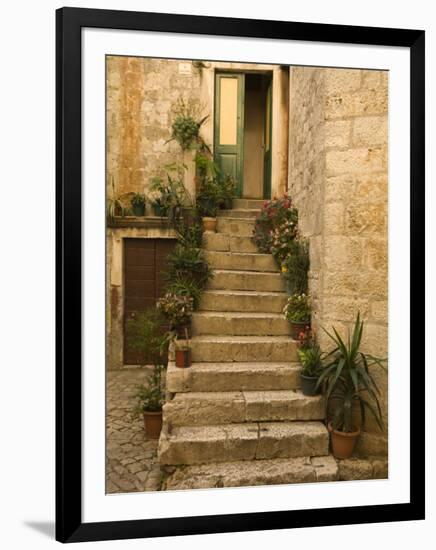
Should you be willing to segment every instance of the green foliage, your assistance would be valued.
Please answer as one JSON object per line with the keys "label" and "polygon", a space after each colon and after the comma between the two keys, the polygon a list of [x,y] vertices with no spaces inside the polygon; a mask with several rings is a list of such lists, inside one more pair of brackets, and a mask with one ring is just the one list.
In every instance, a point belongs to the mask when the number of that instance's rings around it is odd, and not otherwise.
{"label": "green foliage", "polygon": [[145,354],[150,357],[155,365],[162,363],[168,351],[169,337],[168,333],[164,331],[164,318],[157,310],[153,308],[137,314],[134,318],[128,320],[127,325],[127,337],[129,345],[138,352]]}
{"label": "green foliage", "polygon": [[281,248],[297,236],[298,216],[298,210],[294,207],[290,198],[285,194],[282,198],[265,201],[262,209],[255,221],[255,225],[253,233],[254,241],[258,247],[259,251],[265,253],[274,253],[277,259],[283,258],[285,255]]}
{"label": "green foliage", "polygon": [[297,351],[302,367],[301,374],[308,377],[318,377],[322,371],[322,354],[320,346],[310,333],[309,337],[306,333],[302,333]]}
{"label": "green foliage", "polygon": [[360,412],[361,425],[364,429],[367,411],[371,413],[382,431],[384,428],[381,409],[378,397],[380,392],[369,368],[376,365],[384,369],[385,360],[361,352],[360,347],[364,323],[360,319],[360,313],[358,311],[352,335],[349,334],[346,344],[333,326],[334,335],[326,331],[336,347],[327,355],[328,359],[318,380],[318,386],[323,385],[325,389],[326,405],[327,412],[331,414],[333,429],[345,432],[352,432],[356,428],[353,424],[353,409],[357,406]]}
{"label": "green foliage", "polygon": [[287,283],[289,294],[307,294],[308,290],[308,273],[310,266],[308,241],[305,239],[290,240],[288,249],[290,253],[283,259],[281,270],[283,276]]}
{"label": "green foliage", "polygon": [[207,120],[208,115],[200,118],[201,107],[197,102],[190,100],[187,101],[182,98],[179,98],[173,110],[174,118],[171,129],[172,129],[172,138],[178,142],[183,151],[189,149],[199,140],[199,132],[202,125]]}
{"label": "green foliage", "polygon": [[167,291],[176,295],[181,296],[187,296],[192,298],[193,304],[193,309],[196,310],[198,309],[200,301],[203,291],[203,289],[198,283],[195,279],[188,275],[178,276],[168,284]]}
{"label": "green foliage", "polygon": [[311,305],[309,296],[303,293],[301,294],[294,294],[289,297],[285,306],[283,312],[285,316],[288,321],[297,323],[308,322],[310,321],[311,311]]}
{"label": "green foliage", "polygon": [[173,281],[177,278],[182,277],[189,277],[196,281],[199,287],[203,288],[212,276],[212,271],[204,257],[202,249],[187,245],[183,243],[179,243],[169,255],[167,259],[168,267],[166,276],[168,281]]}
{"label": "green foliage", "polygon": [[193,312],[193,298],[187,295],[183,296],[170,292],[166,292],[164,296],[157,301],[157,308],[169,322],[172,329],[189,323]]}
{"label": "green foliage", "polygon": [[132,207],[133,206],[138,206],[140,207],[145,206],[146,202],[146,199],[144,195],[136,193],[137,194],[134,194],[131,200]]}
{"label": "green foliage", "polygon": [[192,199],[189,194],[184,185],[183,177],[186,166],[177,164],[170,164],[165,167],[166,171],[166,179],[159,177],[152,178],[150,186],[150,191],[159,195],[152,200],[152,206],[159,209],[162,216],[167,216],[171,225],[175,225],[180,217],[184,207],[192,205]]}
{"label": "green foliage", "polygon": [[152,373],[148,376],[147,384],[139,385],[137,387],[137,391],[135,395],[137,402],[133,410],[134,416],[138,416],[145,412],[158,412],[162,410],[162,406],[165,400],[165,394],[162,382],[162,374],[166,368],[162,365],[156,365],[153,369]]}
{"label": "green foliage", "polygon": [[208,178],[201,183],[196,200],[197,209],[202,217],[216,217],[217,212],[222,202],[222,189],[219,180],[216,178]]}

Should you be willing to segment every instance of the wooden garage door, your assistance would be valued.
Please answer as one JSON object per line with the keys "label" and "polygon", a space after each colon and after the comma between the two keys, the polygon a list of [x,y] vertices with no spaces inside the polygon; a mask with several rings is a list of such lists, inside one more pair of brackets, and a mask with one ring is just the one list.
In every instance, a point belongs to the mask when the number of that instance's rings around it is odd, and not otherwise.
{"label": "wooden garage door", "polygon": [[124,239],[124,364],[144,364],[148,362],[146,357],[134,350],[129,348],[126,335],[127,320],[137,313],[155,306],[157,299],[162,296],[165,289],[164,274],[166,270],[167,256],[173,249],[176,243],[176,239]]}

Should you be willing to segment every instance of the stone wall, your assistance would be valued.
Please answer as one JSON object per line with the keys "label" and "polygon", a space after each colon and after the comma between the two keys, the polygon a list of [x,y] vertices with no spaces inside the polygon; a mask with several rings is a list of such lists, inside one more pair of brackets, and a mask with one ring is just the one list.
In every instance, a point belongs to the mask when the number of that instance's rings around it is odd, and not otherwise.
{"label": "stone wall", "polygon": [[[333,324],[343,335],[351,326],[358,310],[365,321],[363,350],[386,358],[388,349],[387,303],[387,180],[388,176],[387,145],[388,73],[380,71],[295,67],[291,70],[290,89],[289,181],[289,190],[300,212],[300,226],[304,235],[310,237],[311,259],[310,287],[314,302],[314,321],[322,347],[328,347],[330,341],[320,327],[330,328]],[[374,422],[368,421],[368,433],[361,438],[360,454],[387,452],[387,433],[379,434]],[[387,422],[387,376],[374,369],[374,373],[381,387],[384,418]]]}
{"label": "stone wall", "polygon": [[200,102],[201,72],[189,61],[170,60],[138,57],[107,56],[107,183],[109,187],[113,176],[116,195],[132,192],[144,193],[151,178],[156,175],[163,176],[165,165],[185,160],[179,145],[174,141],[167,143],[171,136],[171,128],[174,106],[180,97]]}

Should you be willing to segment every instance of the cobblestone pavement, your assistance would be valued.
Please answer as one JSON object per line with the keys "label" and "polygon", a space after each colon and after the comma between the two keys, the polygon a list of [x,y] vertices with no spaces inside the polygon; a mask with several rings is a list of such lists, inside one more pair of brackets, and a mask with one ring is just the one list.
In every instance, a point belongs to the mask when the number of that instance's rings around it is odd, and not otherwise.
{"label": "cobblestone pavement", "polygon": [[107,412],[106,425],[107,429],[106,454],[106,493],[117,493],[160,490],[161,484],[161,474],[159,465],[157,461],[157,440],[147,440],[146,437],[142,418],[134,418],[131,411],[135,403],[133,396],[136,391],[136,385],[145,382],[148,370],[141,367],[116,371],[108,371],[107,376]]}

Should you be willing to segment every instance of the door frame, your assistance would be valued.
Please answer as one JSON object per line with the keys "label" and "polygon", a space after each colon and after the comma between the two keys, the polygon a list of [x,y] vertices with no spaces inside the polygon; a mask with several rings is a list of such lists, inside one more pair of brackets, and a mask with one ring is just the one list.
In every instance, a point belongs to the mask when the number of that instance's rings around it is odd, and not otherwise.
{"label": "door frame", "polygon": [[245,97],[245,73],[238,71],[215,70],[214,81],[214,159],[217,163],[217,158],[220,153],[225,153],[226,151],[233,152],[234,146],[219,145],[220,115],[220,78],[238,78],[238,86],[237,109],[238,115],[236,152],[237,156],[236,175],[236,196],[241,198],[243,190],[243,171],[244,149],[244,119]]}

